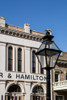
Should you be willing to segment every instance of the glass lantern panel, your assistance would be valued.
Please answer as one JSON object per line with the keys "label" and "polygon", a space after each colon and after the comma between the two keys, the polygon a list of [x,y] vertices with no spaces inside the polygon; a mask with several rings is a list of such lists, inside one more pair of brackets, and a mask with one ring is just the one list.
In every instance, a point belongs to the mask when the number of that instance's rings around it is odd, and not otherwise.
{"label": "glass lantern panel", "polygon": [[60,50],[57,46],[53,41],[46,41],[46,43],[44,44],[46,44],[45,48],[53,49],[58,50]]}
{"label": "glass lantern panel", "polygon": [[53,42],[50,47],[51,49],[60,50],[56,44],[54,43],[56,42]]}
{"label": "glass lantern panel", "polygon": [[52,55],[50,63],[50,67],[55,67],[57,60],[59,55],[58,54],[53,56]]}
{"label": "glass lantern panel", "polygon": [[46,66],[44,67],[54,67],[56,63],[58,57],[58,53],[57,55],[51,56],[44,57],[46,58]]}
{"label": "glass lantern panel", "polygon": [[40,56],[40,73],[43,74],[44,72],[43,68],[45,64],[45,60],[44,59],[45,57],[44,56]]}
{"label": "glass lantern panel", "polygon": [[50,57],[48,56],[46,56],[46,67],[50,67]]}
{"label": "glass lantern panel", "polygon": [[43,42],[40,46],[37,51],[38,52],[44,49],[46,45],[46,42],[47,41]]}
{"label": "glass lantern panel", "polygon": [[59,51],[58,50],[50,49],[45,49],[45,51],[44,55],[51,56],[53,56],[59,53]]}
{"label": "glass lantern panel", "polygon": [[45,56],[45,55],[50,56],[54,56],[52,55],[58,54],[56,53],[60,51],[60,50],[53,41],[44,41],[41,45],[37,51],[37,53],[35,54]]}

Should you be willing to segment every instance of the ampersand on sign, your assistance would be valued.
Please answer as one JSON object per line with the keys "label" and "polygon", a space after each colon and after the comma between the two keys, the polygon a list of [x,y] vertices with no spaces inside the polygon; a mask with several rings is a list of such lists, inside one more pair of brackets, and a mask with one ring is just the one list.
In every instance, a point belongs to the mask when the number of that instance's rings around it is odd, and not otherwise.
{"label": "ampersand on sign", "polygon": [[8,73],[8,78],[12,78],[11,73]]}

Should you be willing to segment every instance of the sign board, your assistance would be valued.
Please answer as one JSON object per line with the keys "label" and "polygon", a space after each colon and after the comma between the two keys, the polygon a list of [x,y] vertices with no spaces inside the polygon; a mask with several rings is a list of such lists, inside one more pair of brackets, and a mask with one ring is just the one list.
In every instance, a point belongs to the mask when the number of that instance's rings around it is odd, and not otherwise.
{"label": "sign board", "polygon": [[46,76],[45,75],[37,74],[28,74],[24,73],[10,72],[3,72],[5,73],[0,72],[0,79],[3,80],[10,80],[23,81],[28,81],[32,82],[30,81],[39,82],[46,82]]}

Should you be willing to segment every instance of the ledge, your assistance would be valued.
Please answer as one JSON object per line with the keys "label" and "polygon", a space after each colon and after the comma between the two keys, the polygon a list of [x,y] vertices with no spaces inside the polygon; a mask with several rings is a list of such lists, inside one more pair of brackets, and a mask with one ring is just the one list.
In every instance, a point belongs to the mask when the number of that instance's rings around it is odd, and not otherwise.
{"label": "ledge", "polygon": [[23,38],[35,41],[42,42],[42,36],[37,35],[33,34],[29,33],[31,34],[23,32],[15,30],[9,29],[5,27],[0,27],[0,34],[12,36],[20,38]]}

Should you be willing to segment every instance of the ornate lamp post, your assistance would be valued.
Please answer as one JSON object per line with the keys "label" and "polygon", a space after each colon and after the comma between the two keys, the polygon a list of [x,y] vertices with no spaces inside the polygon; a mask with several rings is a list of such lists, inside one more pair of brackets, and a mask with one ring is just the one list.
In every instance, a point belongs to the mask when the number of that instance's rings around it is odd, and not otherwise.
{"label": "ornate lamp post", "polygon": [[42,44],[40,46],[35,54],[40,56],[44,56],[45,60],[45,66],[44,67],[42,66],[45,70],[46,68],[46,96],[47,100],[51,100],[51,95],[50,82],[50,70],[54,68],[57,62],[58,58],[60,55],[61,51],[54,42],[54,41],[51,40],[55,37],[51,35],[51,30],[46,30],[46,35],[42,38],[43,40]]}

